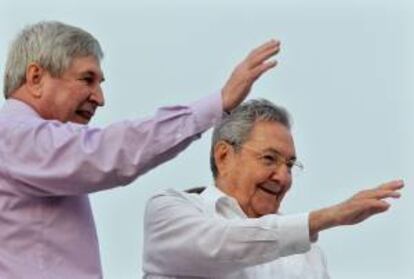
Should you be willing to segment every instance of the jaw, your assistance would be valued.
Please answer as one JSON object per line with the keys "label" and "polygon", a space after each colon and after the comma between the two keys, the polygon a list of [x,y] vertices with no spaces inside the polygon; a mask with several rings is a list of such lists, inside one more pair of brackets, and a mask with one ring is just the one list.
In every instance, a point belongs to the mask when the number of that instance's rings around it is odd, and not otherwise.
{"label": "jaw", "polygon": [[74,123],[81,124],[85,125],[88,124],[91,119],[91,117],[77,113],[74,113],[74,114],[70,119],[69,121]]}
{"label": "jaw", "polygon": [[286,189],[282,189],[277,192],[272,192],[265,188],[258,186],[256,191],[252,197],[250,202],[252,211],[253,211],[257,218],[265,215],[278,213],[281,203],[287,191]]}

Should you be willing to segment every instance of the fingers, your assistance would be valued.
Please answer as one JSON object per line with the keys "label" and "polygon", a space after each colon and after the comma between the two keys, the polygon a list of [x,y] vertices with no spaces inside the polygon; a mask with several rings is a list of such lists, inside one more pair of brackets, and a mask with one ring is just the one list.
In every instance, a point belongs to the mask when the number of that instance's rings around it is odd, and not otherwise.
{"label": "fingers", "polygon": [[403,180],[395,180],[382,184],[375,188],[362,191],[355,195],[351,198],[337,205],[321,210],[329,213],[327,213],[322,215],[322,223],[329,225],[320,226],[320,230],[339,225],[350,225],[357,224],[369,218],[374,215],[382,213],[388,210],[391,205],[384,199],[389,198],[399,198],[401,194],[397,191],[403,188],[404,184]]}
{"label": "fingers", "polygon": [[375,215],[380,214],[388,210],[390,206],[384,202],[385,203],[379,203],[375,205],[371,205],[369,208],[369,209],[362,211],[359,212],[350,223],[351,224],[356,224],[366,220],[367,219]]}
{"label": "fingers", "polygon": [[376,199],[395,198],[399,198],[401,195],[400,193],[393,190],[371,189],[373,190],[367,190],[360,193],[359,197],[362,198],[367,198],[367,199],[371,198]]}
{"label": "fingers", "polygon": [[273,39],[271,39],[258,47],[254,49],[250,52],[249,56],[254,56],[261,53],[265,52],[267,50],[272,49],[276,47],[279,48],[280,46],[280,41]]}
{"label": "fingers", "polygon": [[261,75],[277,65],[277,61],[266,61],[271,57],[279,52],[280,48],[280,42],[275,40],[270,40],[252,51],[234,70],[222,90],[223,108],[226,111],[230,111],[241,103],[246,97],[248,95],[253,84]]}
{"label": "fingers", "polygon": [[357,224],[369,218],[374,215],[382,213],[388,210],[390,206],[387,202],[383,200],[371,199],[362,199],[358,200],[351,200],[345,203],[340,206],[340,210],[336,212],[336,219],[337,225],[350,225]]}
{"label": "fingers", "polygon": [[404,186],[404,181],[402,180],[395,180],[383,184],[378,187],[378,189],[391,190],[395,191],[396,190],[402,189]]}
{"label": "fingers", "polygon": [[371,215],[383,212],[389,209],[390,208],[390,204],[387,202],[383,200],[379,200],[371,199],[373,200],[368,200],[362,205],[366,208],[360,210],[367,212],[367,215]]}
{"label": "fingers", "polygon": [[277,54],[280,50],[280,41],[272,40],[260,46],[251,52],[245,60],[244,62],[249,70],[253,82],[256,80],[264,73],[277,65],[277,61],[275,60],[270,61],[266,62],[269,58]]}
{"label": "fingers", "polygon": [[252,76],[253,80],[255,80],[259,78],[262,74],[266,72],[270,69],[275,67],[277,65],[277,61],[273,61],[275,60],[264,63],[257,67],[252,71]]}
{"label": "fingers", "polygon": [[277,54],[280,50],[280,43],[279,41],[271,40],[258,48],[254,50],[250,53],[246,59],[246,64],[247,62],[248,67],[252,69],[260,65],[268,59],[273,56]]}
{"label": "fingers", "polygon": [[402,195],[397,191],[404,187],[404,182],[401,180],[395,180],[383,184],[373,189],[363,191],[358,194],[359,199],[360,198],[372,198],[376,199],[393,198],[398,198]]}
{"label": "fingers", "polygon": [[366,209],[361,211],[361,216],[359,216],[359,220],[356,221],[359,222],[360,222],[374,215],[382,213],[386,211],[390,208],[390,204],[383,200],[372,200],[369,202],[367,202],[366,207]]}

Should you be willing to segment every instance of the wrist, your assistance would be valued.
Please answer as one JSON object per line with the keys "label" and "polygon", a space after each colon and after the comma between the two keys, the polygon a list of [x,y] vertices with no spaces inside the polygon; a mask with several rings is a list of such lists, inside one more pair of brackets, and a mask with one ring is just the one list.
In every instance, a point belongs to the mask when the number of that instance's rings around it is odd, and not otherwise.
{"label": "wrist", "polygon": [[315,239],[316,240],[320,231],[336,226],[337,226],[336,222],[335,213],[334,215],[335,208],[333,207],[327,207],[329,208],[325,208],[311,212],[309,215],[309,232],[311,240]]}
{"label": "wrist", "polygon": [[223,112],[229,114],[232,108],[230,106],[230,100],[228,100],[228,93],[225,92],[227,91],[226,87],[224,87],[221,92],[222,106]]}

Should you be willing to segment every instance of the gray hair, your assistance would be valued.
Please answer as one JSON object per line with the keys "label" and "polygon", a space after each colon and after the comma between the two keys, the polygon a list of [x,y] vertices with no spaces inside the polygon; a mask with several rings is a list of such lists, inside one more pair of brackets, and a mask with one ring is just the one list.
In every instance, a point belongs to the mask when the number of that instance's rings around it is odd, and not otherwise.
{"label": "gray hair", "polygon": [[4,95],[6,99],[16,90],[26,82],[26,72],[27,66],[31,63],[37,63],[48,71],[53,77],[60,77],[69,66],[74,58],[88,56],[92,55],[100,61],[103,57],[103,52],[99,43],[91,34],[77,27],[68,25],[55,21],[44,21],[27,27],[21,31],[12,43],[10,47],[6,64],[4,79]]}
{"label": "gray hair", "polygon": [[233,145],[237,152],[246,140],[247,140],[254,125],[258,121],[266,121],[277,122],[290,129],[291,127],[291,122],[289,114],[285,108],[278,106],[267,100],[263,99],[257,99],[245,102],[223,118],[215,127],[213,132],[210,156],[210,166],[214,178],[217,178],[218,172],[214,157],[214,149],[216,144],[220,141],[225,141]]}

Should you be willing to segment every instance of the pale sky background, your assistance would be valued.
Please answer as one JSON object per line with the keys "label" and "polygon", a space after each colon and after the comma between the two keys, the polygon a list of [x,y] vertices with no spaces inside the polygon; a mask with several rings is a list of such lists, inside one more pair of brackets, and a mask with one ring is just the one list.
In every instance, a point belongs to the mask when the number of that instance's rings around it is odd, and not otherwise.
{"label": "pale sky background", "polygon": [[[358,226],[338,228],[321,233],[319,243],[327,254],[329,268],[333,279],[412,279],[414,275],[414,163],[414,132],[412,128],[414,121],[413,75],[414,71],[414,4],[408,0],[350,0],[346,1],[324,0],[255,1],[239,0],[157,0],[113,1],[91,0],[51,1],[0,0],[0,72],[2,76],[9,42],[22,27],[40,20],[59,20],[88,30],[100,40],[106,55],[102,66],[107,79],[104,85],[107,105],[98,112],[91,125],[103,127],[117,120],[148,116],[160,105],[186,103],[220,89],[236,64],[254,47],[271,38],[281,39],[283,46],[278,58],[280,65],[257,83],[250,97],[265,97],[288,108],[294,117],[294,132],[298,155],[305,166],[305,173],[298,177],[284,204],[284,211],[290,213],[307,211],[342,201],[358,190],[401,177],[407,182],[401,200],[393,201],[391,210]],[[212,183],[208,162],[210,132],[175,159],[152,171],[129,186],[91,195],[98,231],[105,279],[141,278],[142,220],[145,201],[159,189],[170,187],[182,189]]]}

